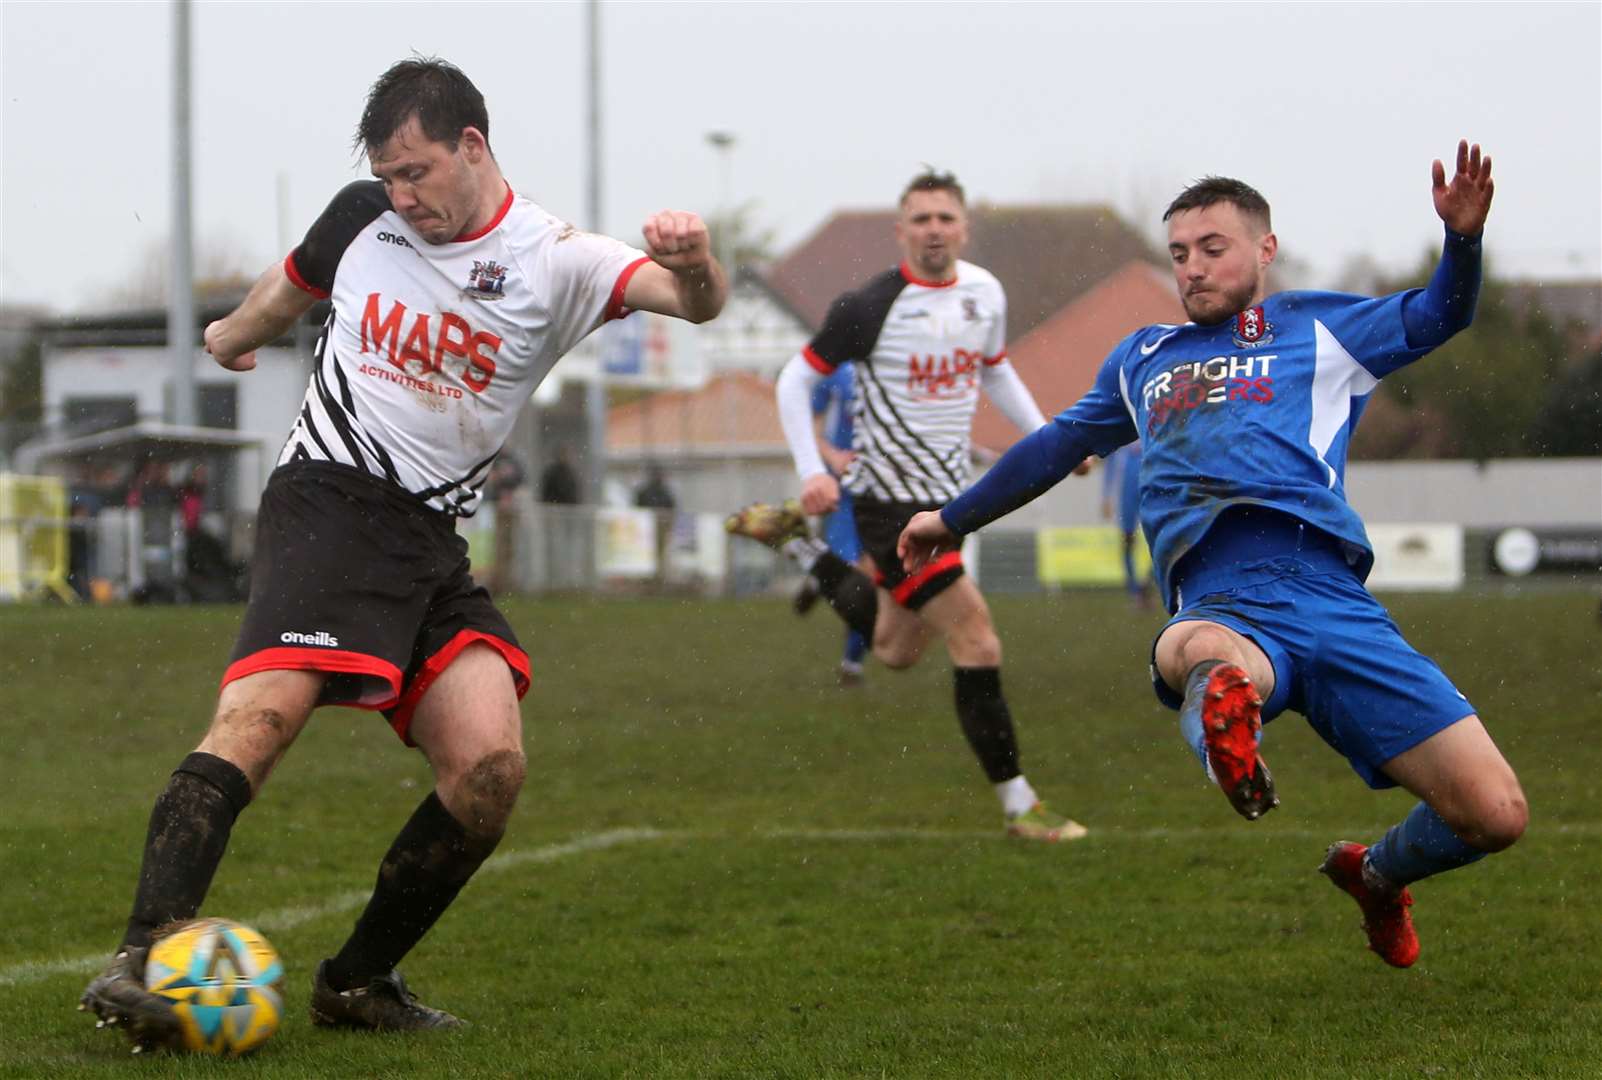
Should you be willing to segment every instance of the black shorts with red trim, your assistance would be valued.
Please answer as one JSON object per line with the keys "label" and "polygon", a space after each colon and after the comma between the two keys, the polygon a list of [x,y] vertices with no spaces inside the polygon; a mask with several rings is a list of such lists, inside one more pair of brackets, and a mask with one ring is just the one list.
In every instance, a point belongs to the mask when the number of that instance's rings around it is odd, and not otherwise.
{"label": "black shorts with red trim", "polygon": [[909,610],[916,611],[953,584],[964,572],[960,551],[948,552],[937,557],[909,576],[903,568],[896,550],[900,534],[913,516],[922,511],[940,509],[935,505],[884,502],[853,494],[853,510],[863,551],[871,556],[877,568],[876,583],[889,591],[896,602]]}
{"label": "black shorts with red trim", "polygon": [[249,602],[222,685],[259,671],[293,669],[329,673],[318,703],[382,710],[406,744],[413,711],[431,684],[466,646],[480,641],[499,652],[511,669],[519,698],[530,682],[530,662],[504,617],[470,575],[466,541],[455,532],[454,520],[386,481],[341,464],[308,460],[276,468],[264,491],[258,510]]}

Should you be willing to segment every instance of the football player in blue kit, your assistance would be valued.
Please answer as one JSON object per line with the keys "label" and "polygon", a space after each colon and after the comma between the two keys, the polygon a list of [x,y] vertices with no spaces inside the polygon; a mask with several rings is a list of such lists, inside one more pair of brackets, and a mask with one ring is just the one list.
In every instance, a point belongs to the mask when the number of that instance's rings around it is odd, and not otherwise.
{"label": "football player in blue kit", "polygon": [[1516,842],[1529,816],[1520,783],[1469,703],[1434,663],[1411,647],[1381,605],[1362,586],[1374,558],[1361,521],[1346,501],[1342,478],[1350,436],[1378,379],[1424,356],[1471,322],[1480,282],[1481,240],[1493,193],[1490,158],[1463,142],[1450,179],[1440,160],[1433,163],[1432,201],[1446,228],[1442,257],[1427,287],[1375,298],[1298,290],[1265,297],[1265,274],[1278,249],[1265,199],[1241,181],[1210,176],[1185,189],[1166,211],[1171,262],[1189,323],[1145,327],[1114,348],[1086,396],[1014,446],[983,479],[941,508],[909,521],[899,551],[911,568],[1048,490],[1089,454],[1106,455],[1139,437],[1144,447],[1140,513],[1171,619],[1154,642],[1151,671],[1158,698],[1179,711],[1181,732],[1236,810],[1251,821],[1279,804],[1271,777],[1258,752],[1262,720],[1294,709],[1375,789],[1401,785],[1423,801],[1372,846],[1343,841],[1331,846],[1320,869],[1360,904],[1371,949],[1392,966],[1409,967],[1420,951],[1409,913],[1409,883],[1466,865]]}
{"label": "football player in blue kit", "polygon": [[1139,477],[1142,460],[1141,446],[1138,440],[1122,446],[1106,459],[1102,479],[1102,515],[1104,519],[1116,520],[1120,535],[1122,564],[1126,591],[1137,608],[1144,610],[1152,606],[1151,589],[1154,582],[1151,577],[1137,574],[1135,551],[1139,504]]}
{"label": "football player in blue kit", "polygon": [[[844,475],[854,457],[853,444],[852,402],[854,391],[854,364],[847,362],[842,364],[830,375],[819,381],[812,394],[811,405],[815,420],[820,427],[818,449],[831,473],[837,477]],[[861,559],[862,547],[857,531],[849,491],[842,489],[837,507],[825,516],[821,529],[823,542],[845,562],[855,564]],[[837,679],[841,687],[860,687],[864,678],[863,660],[870,644],[861,632],[848,626],[845,630],[843,653],[837,669]],[[794,601],[796,613],[806,615],[821,595],[818,580],[808,574]]]}

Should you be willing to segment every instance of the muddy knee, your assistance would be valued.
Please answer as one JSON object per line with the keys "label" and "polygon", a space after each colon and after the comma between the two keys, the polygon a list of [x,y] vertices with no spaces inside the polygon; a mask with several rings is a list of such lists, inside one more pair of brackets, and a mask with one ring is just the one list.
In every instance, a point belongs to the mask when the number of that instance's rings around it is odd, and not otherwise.
{"label": "muddy knee", "polygon": [[469,831],[482,834],[497,834],[504,829],[517,800],[526,773],[526,757],[520,749],[505,749],[492,752],[478,759],[452,783],[447,803],[453,813]]}
{"label": "muddy knee", "polygon": [[218,713],[198,749],[229,761],[247,775],[253,790],[259,790],[277,762],[293,741],[300,728],[296,718],[276,708],[252,705],[229,708]]}

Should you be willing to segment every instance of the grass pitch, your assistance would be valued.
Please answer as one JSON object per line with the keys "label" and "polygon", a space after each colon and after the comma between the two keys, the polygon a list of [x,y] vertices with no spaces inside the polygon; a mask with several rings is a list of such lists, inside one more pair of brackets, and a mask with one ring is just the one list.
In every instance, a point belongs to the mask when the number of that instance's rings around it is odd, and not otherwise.
{"label": "grass pitch", "polygon": [[1390,597],[1397,620],[1474,701],[1526,785],[1534,823],[1512,852],[1414,888],[1424,956],[1409,972],[1391,971],[1364,950],[1356,907],[1313,870],[1330,840],[1373,840],[1412,804],[1403,792],[1373,793],[1293,714],[1269,726],[1265,746],[1284,804],[1260,823],[1243,823],[1208,786],[1146,683],[1145,654],[1156,622],[1109,593],[996,601],[1006,654],[1004,681],[1022,737],[1026,772],[1049,801],[1091,826],[1089,839],[1052,849],[1003,839],[998,807],[958,732],[943,654],[902,675],[874,668],[858,692],[832,685],[840,631],[827,611],[797,621],[781,603],[543,600],[508,605],[536,669],[524,707],[531,775],[503,847],[404,967],[422,996],[475,1022],[460,1036],[397,1039],[315,1030],[305,1017],[310,971],[343,940],[391,838],[428,788],[427,766],[370,713],[323,710],[239,823],[205,911],[256,923],[288,963],[285,1028],[257,1055],[236,1063],[166,1057],[139,1059],[73,1007],[83,983],[120,937],[151,801],[205,727],[239,609],[0,610],[0,911],[0,1076],[244,1076],[1037,1077],[1602,1076],[1602,635],[1590,593]]}

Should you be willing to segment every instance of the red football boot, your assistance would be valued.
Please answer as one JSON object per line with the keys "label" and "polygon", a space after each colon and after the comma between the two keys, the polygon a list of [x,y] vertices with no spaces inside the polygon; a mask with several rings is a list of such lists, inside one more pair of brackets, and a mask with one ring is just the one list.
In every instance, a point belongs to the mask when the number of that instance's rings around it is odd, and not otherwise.
{"label": "red football boot", "polygon": [[1408,910],[1412,903],[1410,892],[1405,888],[1383,891],[1373,888],[1364,880],[1363,867],[1367,846],[1343,840],[1332,845],[1319,869],[1336,885],[1356,900],[1363,914],[1363,926],[1368,936],[1369,948],[1388,964],[1400,968],[1410,967],[1418,958],[1420,947]]}
{"label": "red football boot", "polygon": [[1214,778],[1234,808],[1248,820],[1255,820],[1279,804],[1270,773],[1257,751],[1262,700],[1244,669],[1233,664],[1219,664],[1209,672],[1202,692],[1201,713],[1204,742]]}

